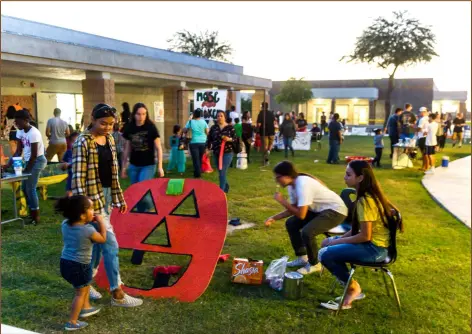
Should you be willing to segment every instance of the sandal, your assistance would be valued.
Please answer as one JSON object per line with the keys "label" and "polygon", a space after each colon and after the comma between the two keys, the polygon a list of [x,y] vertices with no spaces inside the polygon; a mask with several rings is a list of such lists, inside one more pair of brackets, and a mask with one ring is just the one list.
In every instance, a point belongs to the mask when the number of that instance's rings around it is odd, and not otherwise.
{"label": "sandal", "polygon": [[[335,311],[337,311],[339,308],[339,304],[334,301],[331,300],[326,303],[321,303],[320,305],[325,308]],[[343,305],[341,309],[343,310],[347,309],[351,309],[352,306],[350,304],[348,305]]]}

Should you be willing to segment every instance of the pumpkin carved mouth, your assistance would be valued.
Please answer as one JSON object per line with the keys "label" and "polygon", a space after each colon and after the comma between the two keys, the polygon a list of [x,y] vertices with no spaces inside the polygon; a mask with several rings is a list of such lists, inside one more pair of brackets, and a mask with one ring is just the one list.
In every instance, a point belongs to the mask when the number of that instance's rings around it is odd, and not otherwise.
{"label": "pumpkin carved mouth", "polygon": [[120,249],[120,274],[125,286],[131,288],[143,290],[149,290],[153,289],[171,287],[178,282],[180,278],[184,275],[193,257],[188,255],[140,251],[142,250],[124,249]]}

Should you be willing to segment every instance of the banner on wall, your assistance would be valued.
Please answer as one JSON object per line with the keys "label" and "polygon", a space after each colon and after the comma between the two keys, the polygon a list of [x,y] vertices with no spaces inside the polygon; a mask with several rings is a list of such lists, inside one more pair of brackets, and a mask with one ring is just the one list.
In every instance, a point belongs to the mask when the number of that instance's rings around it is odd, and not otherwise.
{"label": "banner on wall", "polygon": [[[310,150],[311,142],[311,132],[297,132],[295,138],[292,142],[292,146],[294,150]],[[276,147],[282,150],[284,149],[283,136],[277,134],[276,138],[275,139],[275,143]]]}
{"label": "banner on wall", "polygon": [[154,104],[154,119],[156,123],[163,123],[164,121],[164,106],[162,102],[155,101]]}
{"label": "banner on wall", "polygon": [[203,113],[208,113],[211,118],[216,119],[217,110],[221,110],[225,111],[226,107],[227,91],[225,90],[214,90],[209,89],[205,90],[194,90],[194,109],[200,108],[205,112]]}

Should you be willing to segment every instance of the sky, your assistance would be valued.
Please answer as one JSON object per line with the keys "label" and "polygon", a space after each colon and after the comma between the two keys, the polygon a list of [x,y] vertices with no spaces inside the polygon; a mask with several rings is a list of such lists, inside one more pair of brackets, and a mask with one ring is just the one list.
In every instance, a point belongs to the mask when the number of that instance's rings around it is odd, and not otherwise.
{"label": "sky", "polygon": [[26,2],[2,1],[0,14],[26,19],[162,49],[170,47],[167,41],[177,31],[184,29],[194,32],[219,30],[220,39],[230,42],[234,50],[230,62],[244,67],[244,74],[278,81],[294,77],[310,80],[365,79],[385,78],[389,75],[383,70],[370,65],[339,62],[341,57],[352,52],[357,37],[380,15],[391,19],[393,11],[407,10],[410,16],[418,19],[422,24],[429,25],[436,36],[436,51],[439,55],[429,63],[398,69],[396,78],[433,78],[439,90],[468,90],[467,108],[471,111],[471,3],[467,1],[419,2],[258,2],[87,2]]}

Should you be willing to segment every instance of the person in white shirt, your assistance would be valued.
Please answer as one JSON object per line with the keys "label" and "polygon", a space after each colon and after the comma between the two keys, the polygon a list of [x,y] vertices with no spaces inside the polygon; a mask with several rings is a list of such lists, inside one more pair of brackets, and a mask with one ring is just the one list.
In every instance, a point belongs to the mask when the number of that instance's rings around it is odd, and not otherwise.
{"label": "person in white shirt", "polygon": [[418,141],[417,140],[417,145],[421,151],[423,163],[421,170],[425,170],[426,160],[425,152],[426,146],[425,144],[428,125],[428,112],[426,107],[421,107],[419,110],[420,113],[420,117],[417,122],[416,128]]}
{"label": "person in white shirt", "polygon": [[288,267],[302,267],[297,271],[304,275],[321,271],[322,266],[318,261],[318,248],[316,240],[316,236],[325,232],[343,223],[348,214],[348,210],[342,199],[319,180],[313,176],[297,172],[293,164],[288,161],[282,161],[274,167],[273,172],[278,186],[288,187],[290,201],[286,200],[278,190],[273,198],[284,207],[285,211],[268,218],[264,223],[268,227],[277,220],[290,217],[286,222],[286,226],[295,254],[298,258],[288,263]]}
{"label": "person in white shirt", "polygon": [[429,120],[426,138],[426,148],[425,153],[426,161],[425,170],[425,174],[434,174],[435,159],[434,157],[435,151],[437,144],[437,137],[436,135],[438,131],[440,119],[440,115],[437,113],[429,115]]}
{"label": "person in white shirt", "polygon": [[229,116],[231,120],[231,124],[233,125],[235,124],[234,120],[237,118],[241,119],[241,116],[239,112],[237,112],[235,106],[231,106],[231,110],[229,114]]}
{"label": "person in white shirt", "polygon": [[[25,109],[16,112],[15,117],[15,123],[18,130],[16,134],[17,139],[19,142],[14,156],[18,157],[22,155],[26,166],[23,171],[24,174],[31,174],[27,179],[22,181],[22,189],[25,195],[27,203],[29,207],[33,225],[34,224],[38,224],[40,219],[39,214],[39,202],[36,189],[41,171],[46,167],[47,161],[44,155],[44,145],[40,131],[36,128],[30,125],[29,111]],[[11,166],[13,159],[10,159],[8,166]]]}

